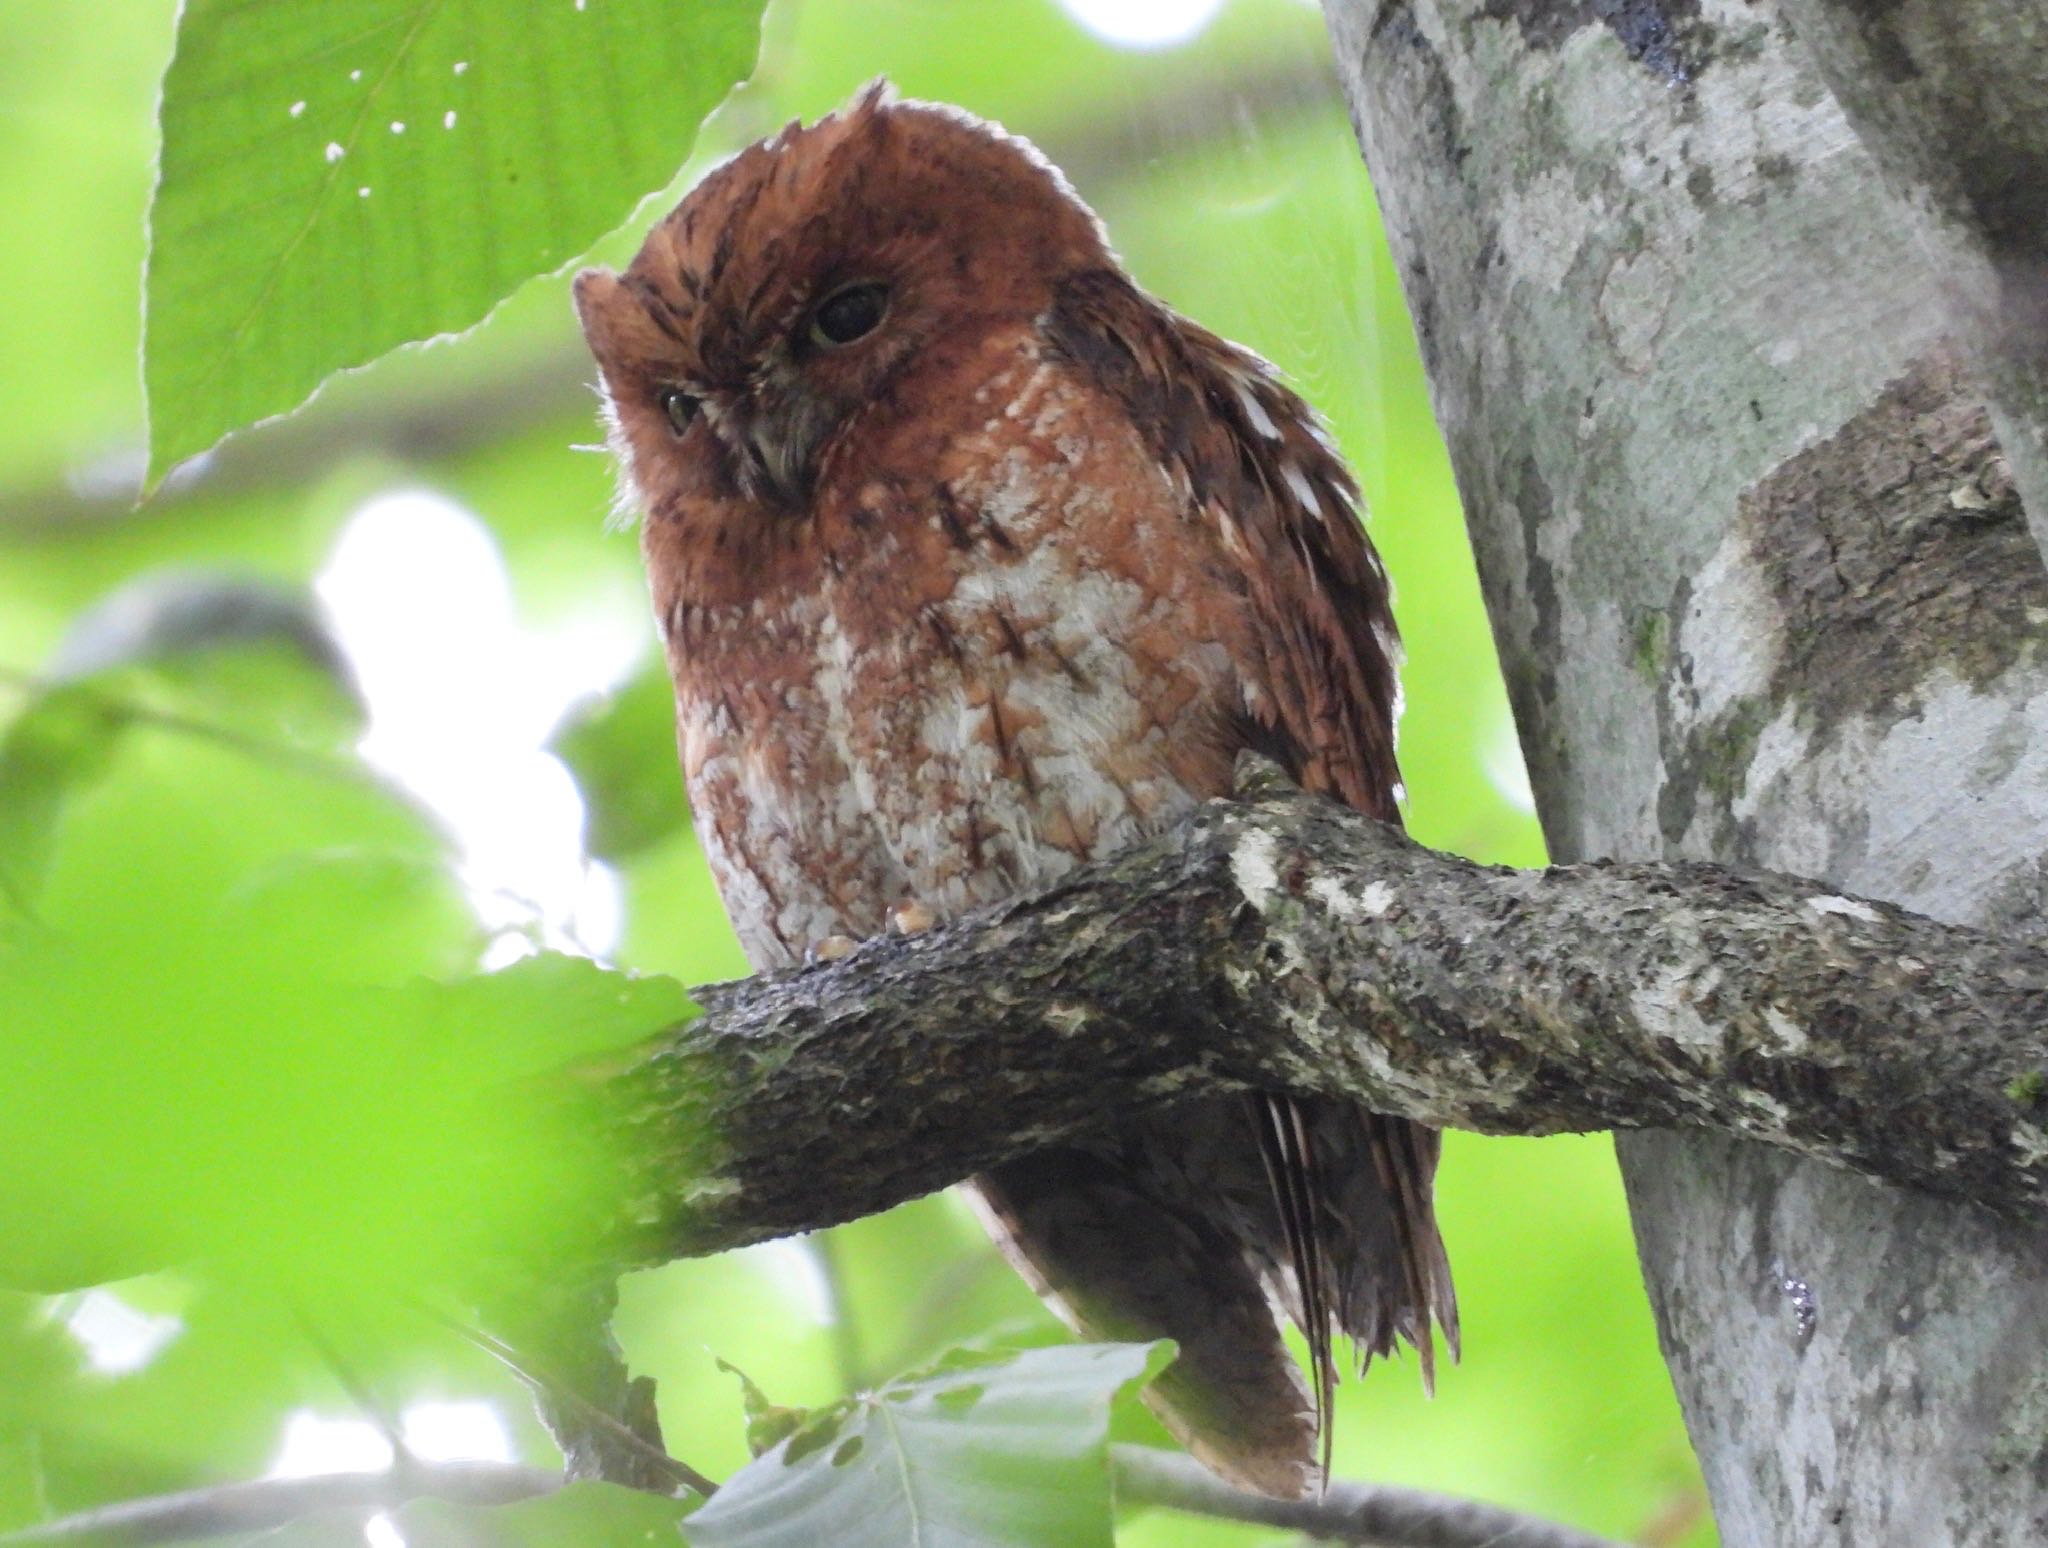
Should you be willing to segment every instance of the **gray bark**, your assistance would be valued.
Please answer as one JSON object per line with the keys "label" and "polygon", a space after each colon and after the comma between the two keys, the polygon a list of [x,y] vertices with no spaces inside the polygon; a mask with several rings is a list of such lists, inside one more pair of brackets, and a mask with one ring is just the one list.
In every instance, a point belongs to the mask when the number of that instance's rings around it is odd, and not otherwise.
{"label": "gray bark", "polygon": [[2028,0],[1782,0],[1783,8],[1900,203],[1901,218],[1914,225],[1940,274],[1989,396],[1991,416],[2012,467],[2038,543],[2048,545],[2048,6]]}
{"label": "gray bark", "polygon": [[[1325,0],[1338,61],[1414,318],[1461,492],[1546,835],[1557,859],[1701,857],[1794,871],[1995,932],[2036,933],[2048,876],[2048,585],[2009,463],[1967,361],[1972,332],[1953,327],[1949,289],[1809,55],[1772,8],[1737,0]],[[2037,1227],[1943,1206],[1719,1134],[1624,1135],[1620,1152],[1659,1330],[1727,1544],[2014,1544],[2048,1541],[2048,1237]]]}
{"label": "gray bark", "polygon": [[1719,1130],[2038,1223],[2048,1210],[2048,946],[1958,928],[1793,879],[1698,865],[1590,865],[1527,873],[1481,866],[1416,846],[1397,830],[1291,787],[1264,765],[1245,782],[1252,801],[1211,803],[1164,835],[1081,871],[1057,887],[923,936],[874,942],[842,962],[697,992],[706,1011],[626,1068],[569,1098],[590,1103],[627,1174],[592,1194],[622,1225],[604,1244],[606,1273],[860,1217],[1152,1104],[1248,1089],[1341,1095],[1442,1126],[1522,1134],[1681,1123]]}

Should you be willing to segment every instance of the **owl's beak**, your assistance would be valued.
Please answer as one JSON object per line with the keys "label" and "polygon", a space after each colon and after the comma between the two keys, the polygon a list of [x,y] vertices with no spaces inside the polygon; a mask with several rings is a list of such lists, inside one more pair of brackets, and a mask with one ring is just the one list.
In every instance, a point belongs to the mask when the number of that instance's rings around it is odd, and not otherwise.
{"label": "owl's beak", "polygon": [[754,381],[745,392],[726,402],[722,428],[739,466],[740,481],[750,498],[792,512],[804,511],[812,499],[817,451],[836,419],[832,405],[806,390],[803,383],[767,378]]}
{"label": "owl's beak", "polygon": [[748,491],[756,498],[788,508],[798,508],[807,502],[808,480],[801,456],[792,456],[796,450],[793,440],[771,416],[757,414],[749,417],[744,432],[746,470],[745,481],[754,486]]}

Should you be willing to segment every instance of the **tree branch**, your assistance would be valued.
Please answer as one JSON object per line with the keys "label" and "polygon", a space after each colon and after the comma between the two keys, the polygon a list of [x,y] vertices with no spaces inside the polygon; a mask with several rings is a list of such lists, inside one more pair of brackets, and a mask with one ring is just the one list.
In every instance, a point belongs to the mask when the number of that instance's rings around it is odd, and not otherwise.
{"label": "tree branch", "polygon": [[712,1251],[852,1219],[946,1185],[1003,1158],[1114,1122],[1135,1108],[1250,1087],[1353,1097],[1380,1111],[1481,1132],[1522,1134],[1691,1125],[1726,1131],[2025,1219],[2039,1218],[2048,1172],[2048,949],[1955,927],[1790,878],[1697,865],[1590,865],[1520,873],[1441,855],[1252,765],[1237,803],[1211,802],[1164,835],[1032,895],[914,939],[875,940],[842,962],[701,990],[705,1012],[634,1065],[575,1090],[618,1144],[608,1193],[617,1226],[603,1246],[621,1265]]}
{"label": "tree branch", "polygon": [[[270,1479],[134,1500],[0,1535],[0,1548],[47,1548],[51,1545],[92,1543],[100,1548],[127,1548],[273,1530],[315,1512],[392,1510],[422,1496],[484,1506],[516,1503],[560,1488],[564,1475],[515,1464],[467,1462],[426,1464],[302,1479]],[[1615,1548],[1605,1540],[1571,1528],[1474,1502],[1408,1490],[1335,1481],[1321,1498],[1283,1502],[1239,1491],[1220,1482],[1189,1458],[1149,1448],[1121,1445],[1111,1448],[1117,1498],[1223,1519],[1301,1529],[1324,1541],[1408,1548]]]}
{"label": "tree branch", "polygon": [[0,1548],[39,1548],[43,1545],[92,1544],[99,1548],[123,1548],[268,1531],[310,1514],[342,1510],[372,1511],[392,1508],[417,1498],[434,1498],[478,1506],[505,1505],[551,1492],[563,1484],[563,1476],[543,1469],[496,1462],[441,1462],[302,1478],[273,1478],[124,1501],[0,1535]]}

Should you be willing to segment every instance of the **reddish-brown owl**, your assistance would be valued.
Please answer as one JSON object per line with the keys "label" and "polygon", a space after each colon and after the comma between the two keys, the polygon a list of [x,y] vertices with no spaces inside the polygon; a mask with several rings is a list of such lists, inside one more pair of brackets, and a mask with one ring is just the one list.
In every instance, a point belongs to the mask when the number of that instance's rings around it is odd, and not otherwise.
{"label": "reddish-brown owl", "polygon": [[[696,827],[738,934],[756,968],[787,967],[827,937],[873,935],[909,900],[948,916],[1042,884],[1229,789],[1236,753],[1261,748],[1305,785],[1382,819],[1396,818],[1394,635],[1384,575],[1356,520],[1356,487],[1309,410],[1261,360],[1166,309],[1124,275],[1092,213],[1029,145],[950,107],[894,100],[879,86],[809,129],[794,125],[715,170],[653,231],[627,272],[581,274],[576,303],[602,375],[675,685],[680,746]],[[1181,1357],[1148,1396],[1171,1428],[1224,1476],[1279,1495],[1305,1488],[1334,1378],[1332,1331],[1352,1336],[1364,1361],[1410,1339],[1430,1376],[1433,1320],[1456,1351],[1456,1308],[1431,1202],[1437,1133],[1338,1101],[1258,1098],[1107,1115],[1096,1137],[1003,1166],[974,1182],[1000,1246],[1060,1315],[1094,1337],[1175,1337]],[[1313,1387],[1284,1349],[1272,1301],[1305,1329]]]}

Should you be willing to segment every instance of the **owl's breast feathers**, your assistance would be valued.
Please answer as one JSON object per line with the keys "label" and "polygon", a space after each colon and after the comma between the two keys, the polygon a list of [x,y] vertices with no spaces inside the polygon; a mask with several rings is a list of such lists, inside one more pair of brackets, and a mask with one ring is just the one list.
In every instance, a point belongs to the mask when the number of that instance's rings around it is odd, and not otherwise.
{"label": "owl's breast feathers", "polygon": [[760,962],[788,961],[825,934],[873,934],[889,906],[909,896],[953,914],[1049,879],[1077,861],[1117,848],[1201,798],[1226,790],[1249,704],[1237,666],[1253,648],[1245,585],[1224,550],[1190,520],[1183,494],[1128,414],[1033,325],[996,330],[936,379],[914,376],[850,427],[826,459],[811,517],[736,533],[720,525],[724,511],[648,525],[647,536],[678,694],[679,731],[698,827],[748,948]]}

